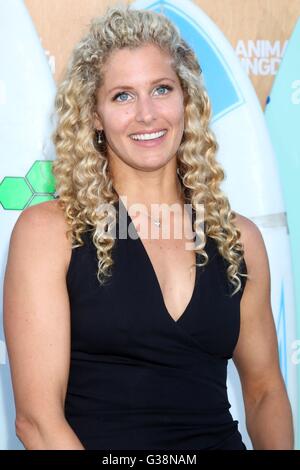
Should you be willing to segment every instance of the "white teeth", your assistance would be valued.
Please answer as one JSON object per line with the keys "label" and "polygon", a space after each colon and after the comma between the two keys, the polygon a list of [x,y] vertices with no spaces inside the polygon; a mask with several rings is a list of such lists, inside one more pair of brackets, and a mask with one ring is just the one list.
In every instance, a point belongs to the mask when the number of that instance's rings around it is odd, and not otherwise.
{"label": "white teeth", "polygon": [[149,134],[143,134],[131,135],[130,137],[135,140],[141,140],[139,141],[146,140],[150,140],[158,138],[162,136],[166,133],[166,130],[163,130],[158,132]]}

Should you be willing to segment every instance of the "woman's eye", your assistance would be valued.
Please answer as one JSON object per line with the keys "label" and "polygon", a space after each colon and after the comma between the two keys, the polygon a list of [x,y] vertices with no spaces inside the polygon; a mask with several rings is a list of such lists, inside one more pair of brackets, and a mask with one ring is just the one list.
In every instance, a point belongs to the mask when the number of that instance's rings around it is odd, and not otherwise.
{"label": "woman's eye", "polygon": [[122,100],[118,100],[118,98],[124,96],[128,95],[128,93],[124,92],[120,92],[122,93],[118,93],[114,98],[114,101],[119,101],[124,102],[128,100],[120,99]]}
{"label": "woman's eye", "polygon": [[[158,87],[157,86],[156,90],[165,90],[169,91],[173,89],[170,86],[166,85],[162,85]],[[159,95],[164,95],[168,93],[166,93],[159,93]]]}

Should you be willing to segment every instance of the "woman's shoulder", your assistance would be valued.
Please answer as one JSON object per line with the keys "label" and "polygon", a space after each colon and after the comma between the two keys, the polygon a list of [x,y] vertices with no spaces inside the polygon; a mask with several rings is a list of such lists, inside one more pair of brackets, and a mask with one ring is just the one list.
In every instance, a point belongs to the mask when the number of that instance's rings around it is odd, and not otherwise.
{"label": "woman's shoulder", "polygon": [[34,237],[37,235],[44,236],[50,240],[52,238],[57,238],[58,242],[61,238],[61,234],[66,232],[68,226],[62,209],[59,204],[59,200],[55,199],[37,204],[24,209],[20,214],[13,229],[13,234],[21,232],[27,233]]}
{"label": "woman's shoulder", "polygon": [[23,210],[20,214],[16,222],[11,235],[10,246],[14,248],[21,246],[24,254],[27,251],[32,254],[35,252],[42,253],[47,258],[60,260],[67,266],[71,253],[71,243],[67,236],[67,232],[68,226],[62,209],[59,204],[59,201],[55,199],[31,206]]}
{"label": "woman's shoulder", "polygon": [[34,218],[39,217],[37,218],[43,217],[58,218],[62,218],[64,215],[62,210],[59,204],[59,199],[53,199],[47,201],[36,204],[28,207],[23,210],[20,214],[18,221],[21,220],[24,224],[23,220],[27,220],[32,217]]}
{"label": "woman's shoulder", "polygon": [[257,225],[250,219],[236,212],[235,213],[235,217],[233,221],[235,225],[241,233],[240,241],[243,246],[244,250],[244,259],[247,267],[247,271],[250,278],[254,272],[255,275],[259,270],[268,271],[268,257],[263,237],[261,232]]}

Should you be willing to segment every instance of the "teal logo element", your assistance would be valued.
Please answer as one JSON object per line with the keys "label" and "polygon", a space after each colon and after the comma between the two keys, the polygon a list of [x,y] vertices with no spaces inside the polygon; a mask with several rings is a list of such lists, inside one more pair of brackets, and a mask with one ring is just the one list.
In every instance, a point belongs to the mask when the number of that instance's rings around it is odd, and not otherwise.
{"label": "teal logo element", "polygon": [[0,205],[6,210],[22,210],[30,206],[49,200],[54,199],[55,185],[55,180],[52,171],[52,160],[36,160],[28,172],[25,177],[20,177],[8,176],[4,177],[0,184]]}

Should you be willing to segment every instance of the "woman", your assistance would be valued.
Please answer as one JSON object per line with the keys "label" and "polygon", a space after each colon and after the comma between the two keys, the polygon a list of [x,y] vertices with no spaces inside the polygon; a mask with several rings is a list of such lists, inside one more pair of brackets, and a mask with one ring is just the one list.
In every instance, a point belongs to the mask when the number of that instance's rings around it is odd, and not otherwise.
{"label": "woman", "polygon": [[[193,52],[180,37],[178,31],[164,16],[148,11],[112,8],[102,17],[94,20],[88,34],[74,50],[65,79],[59,87],[56,100],[58,122],[54,137],[57,153],[54,169],[59,199],[26,209],[21,215],[12,234],[5,283],[5,326],[16,405],[16,432],[27,449],[246,449],[231,413],[226,390],[226,361],[233,356],[242,382],[248,430],[255,449],[293,449],[293,436],[291,410],[278,363],[277,343],[270,302],[270,274],[265,246],[259,230],[250,220],[232,211],[226,197],[219,188],[225,174],[215,159],[217,144],[209,128],[210,104],[201,79],[201,69]],[[175,212],[165,221],[160,210],[153,214],[153,204],[175,205]],[[172,223],[179,220],[185,234],[176,238]],[[123,222],[129,237],[119,236]],[[164,228],[171,229],[170,236],[162,237]],[[195,239],[203,243],[190,245],[187,240]]]}

